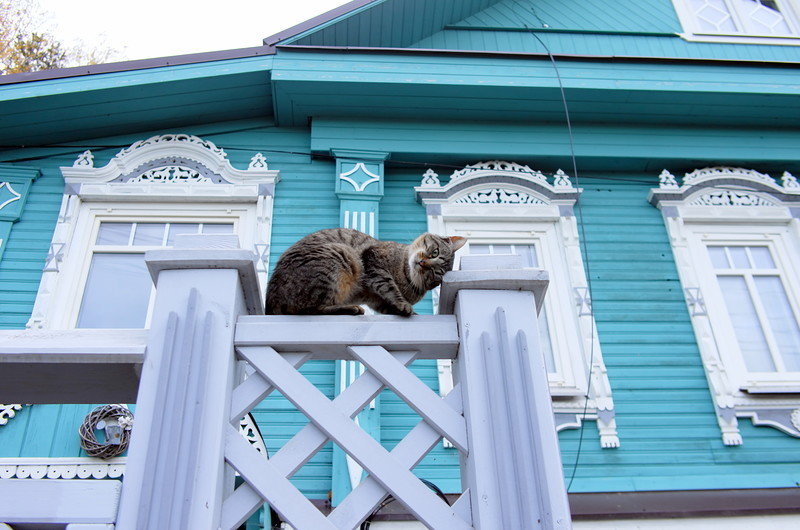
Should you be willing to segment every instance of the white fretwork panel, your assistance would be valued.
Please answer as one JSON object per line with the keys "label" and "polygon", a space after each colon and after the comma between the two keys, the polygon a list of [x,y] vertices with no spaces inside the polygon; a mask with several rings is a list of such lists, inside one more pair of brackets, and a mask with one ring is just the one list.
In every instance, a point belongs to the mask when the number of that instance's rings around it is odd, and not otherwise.
{"label": "white fretwork panel", "polygon": [[[389,352],[381,346],[351,346],[347,351],[367,368],[355,381],[331,401],[297,370],[314,355],[297,353],[280,353],[268,346],[237,347],[239,358],[246,361],[256,370],[232,393],[231,418],[239,418],[273,391],[279,391],[311,420],[301,431],[267,460],[240,435],[232,425],[228,427],[225,459],[245,481],[223,502],[222,529],[236,528],[266,501],[294,528],[345,529],[356,528],[376,509],[388,493],[393,496],[421,521],[434,528],[461,529],[472,528],[467,491],[450,507],[410,471],[444,436],[452,441],[455,447],[464,452],[468,450],[460,387],[456,386],[446,397],[441,398],[414,375],[407,367],[416,357],[416,352]],[[369,474],[326,518],[288,479],[330,441],[336,443]],[[392,451],[387,451],[354,421],[357,414],[387,386],[403,399],[423,418]]]}

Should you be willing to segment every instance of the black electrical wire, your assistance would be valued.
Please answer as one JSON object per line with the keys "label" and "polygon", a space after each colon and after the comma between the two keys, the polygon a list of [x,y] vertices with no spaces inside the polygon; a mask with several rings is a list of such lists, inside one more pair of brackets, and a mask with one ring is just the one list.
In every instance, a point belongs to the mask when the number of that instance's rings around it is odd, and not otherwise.
{"label": "black electrical wire", "polygon": [[[557,63],[551,51],[544,41],[531,29],[521,17],[520,22],[545,50],[552,64],[558,83],[568,131],[569,143],[576,188],[580,188],[578,171],[574,145],[574,139],[568,103],[566,98],[564,86]],[[596,325],[593,317],[591,323],[591,332],[590,351],[587,378],[587,390],[584,399],[584,406],[581,418],[578,444],[570,478],[566,488],[568,493],[572,485],[577,471],[584,436],[585,426],[592,385],[592,372],[594,357]],[[585,233],[585,225],[580,200],[577,200],[575,210],[581,234],[581,244],[586,271],[587,288],[590,300],[594,300],[592,289],[590,262]],[[530,12],[543,24],[542,19],[534,12]],[[524,9],[517,0],[513,0],[516,5]]]}

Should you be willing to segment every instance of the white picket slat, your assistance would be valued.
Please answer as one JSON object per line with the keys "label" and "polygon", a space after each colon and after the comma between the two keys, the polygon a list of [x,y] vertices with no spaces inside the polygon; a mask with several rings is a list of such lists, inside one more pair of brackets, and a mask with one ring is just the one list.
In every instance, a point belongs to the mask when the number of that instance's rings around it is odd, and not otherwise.
{"label": "white picket slat", "polygon": [[224,502],[222,507],[220,528],[223,530],[234,530],[239,528],[260,506],[264,504],[264,500],[258,492],[246,482],[237,487],[234,491]]}
{"label": "white picket slat", "polygon": [[393,391],[421,416],[435,429],[448,439],[462,452],[466,452],[468,445],[466,434],[466,425],[463,417],[443,402],[442,398],[432,390],[416,376],[398,362],[383,348],[379,346],[355,346],[347,349],[351,354],[360,361],[388,387]]}
{"label": "white picket slat", "polygon": [[351,419],[336,408],[331,401],[290,365],[272,348],[261,348],[247,352],[254,355],[248,359],[255,368],[278,388],[280,392],[368,472],[400,502],[429,527],[466,530],[472,528],[408,470],[400,464],[376,441],[354,423]]}
{"label": "white picket slat", "polygon": [[[274,387],[269,382],[256,372],[247,377],[244,381],[235,388],[231,397],[231,416],[230,421],[235,424],[273,391]],[[290,364],[298,370],[312,355],[306,353],[304,354],[289,354],[284,356]]]}
{"label": "white picket slat", "polygon": [[[331,513],[328,517],[339,528],[356,528],[381,503],[386,494],[386,490],[376,481],[369,474]],[[404,466],[411,469],[422,460],[425,456],[441,440],[441,435],[426,422],[422,420],[399,442],[390,453]],[[450,406],[459,411],[461,406],[461,398],[460,387],[456,386],[444,399]],[[471,518],[469,512],[461,513],[461,518],[468,522]]]}
{"label": "white picket slat", "polygon": [[314,352],[314,359],[348,359],[347,347],[355,345],[384,345],[392,351],[419,351],[418,358],[430,359],[439,358],[454,358],[458,351],[459,340],[455,318],[451,315],[418,315],[407,318],[389,315],[339,316],[332,315],[314,316],[273,315],[269,316],[243,316],[238,319],[235,338],[235,346],[252,346],[269,345],[281,353],[294,352]]}
{"label": "white picket slat", "polygon": [[298,530],[320,530],[324,529],[335,530],[335,526],[290,482],[276,470],[272,464],[259,453],[230,425],[226,425],[226,441],[225,458],[239,473],[263,498],[268,500],[271,506],[287,521]]}

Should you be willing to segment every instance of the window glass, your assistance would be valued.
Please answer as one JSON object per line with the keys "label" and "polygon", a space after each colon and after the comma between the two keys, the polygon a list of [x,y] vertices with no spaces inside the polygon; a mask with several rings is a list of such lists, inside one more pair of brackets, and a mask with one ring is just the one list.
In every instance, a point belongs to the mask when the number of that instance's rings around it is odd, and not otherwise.
{"label": "window glass", "polygon": [[138,246],[162,246],[166,223],[138,223],[136,226],[133,245]]}
{"label": "window glass", "polygon": [[744,278],[740,276],[719,276],[718,280],[739,345],[746,365],[749,371],[764,372],[773,372],[775,368],[765,336]]}
{"label": "window glass", "polygon": [[787,371],[800,371],[800,329],[793,313],[785,290],[778,276],[755,276],[754,281],[766,313],[768,321],[778,349]]}
{"label": "window glass", "polygon": [[111,223],[103,222],[100,226],[96,243],[99,245],[118,245],[127,246],[130,240],[130,236],[133,224],[131,223]]}
{"label": "window glass", "polygon": [[94,253],[92,260],[77,323],[77,328],[144,328],[152,287],[152,282],[141,253],[114,254],[110,253]]}
{"label": "window glass", "polygon": [[179,224],[170,224],[169,228],[169,232],[167,242],[167,246],[172,246],[174,243],[175,236],[181,234],[199,234],[199,224],[195,223],[181,223]]}
{"label": "window glass", "polygon": [[233,234],[233,224],[227,223],[226,224],[218,223],[212,224],[208,223],[202,225],[202,234]]}

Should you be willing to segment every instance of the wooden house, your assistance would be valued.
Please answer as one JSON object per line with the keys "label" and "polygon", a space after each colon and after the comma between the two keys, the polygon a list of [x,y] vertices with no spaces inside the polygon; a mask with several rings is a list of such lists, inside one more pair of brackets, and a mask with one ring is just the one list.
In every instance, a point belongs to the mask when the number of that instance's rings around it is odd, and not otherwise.
{"label": "wooden house", "polygon": [[[0,330],[0,401],[0,446],[0,523],[153,526],[130,524],[131,507],[117,515],[119,481],[147,482],[122,456],[106,460],[85,456],[77,430],[93,407],[110,401],[129,403],[139,421],[138,381],[148,339],[144,330],[163,324],[153,281],[166,266],[148,270],[145,260],[166,260],[178,237],[213,235],[226,247],[234,234],[241,249],[254,253],[256,267],[247,284],[263,293],[270,269],[289,245],[314,230],[342,226],[406,244],[425,231],[468,238],[460,256],[517,254],[523,267],[547,270],[550,282],[538,316],[528,312],[545,365],[552,419],[561,451],[553,451],[575,528],[707,528],[711,523],[733,528],[790,528],[800,525],[800,190],[800,2],[795,0],[356,0],[246,49],[0,76]],[[292,475],[291,483],[326,514],[370,475],[338,444],[328,443]],[[309,422],[291,399],[276,394],[258,402],[243,430],[263,453],[275,454]],[[390,451],[419,423],[421,414],[393,389],[382,391],[354,417],[371,438]],[[106,510],[90,520],[43,505],[40,521],[15,511],[19,496],[42,495],[69,479],[88,489],[113,482],[117,490],[98,493]],[[454,503],[463,490],[464,440],[443,437],[413,470]],[[334,399],[366,372],[357,355],[310,359],[300,371],[324,396]],[[411,364],[412,373],[442,397],[454,388],[454,357],[430,352]],[[398,501],[378,513],[374,527],[411,528],[420,514]],[[204,417],[173,417],[157,442],[167,446]],[[67,354],[73,339],[86,345],[85,356],[43,368],[43,354]],[[338,323],[292,328],[298,339],[337,331]],[[420,315],[433,315],[446,293],[434,292],[415,307]],[[108,347],[129,359],[115,363],[85,360]],[[245,525],[264,528],[270,511],[258,510]],[[521,506],[516,491],[503,490],[505,506]],[[541,527],[570,527],[563,516]],[[160,395],[142,415],[153,420]],[[474,512],[470,525],[489,529]],[[251,292],[246,312],[258,312]]]}

